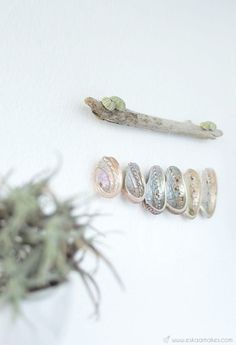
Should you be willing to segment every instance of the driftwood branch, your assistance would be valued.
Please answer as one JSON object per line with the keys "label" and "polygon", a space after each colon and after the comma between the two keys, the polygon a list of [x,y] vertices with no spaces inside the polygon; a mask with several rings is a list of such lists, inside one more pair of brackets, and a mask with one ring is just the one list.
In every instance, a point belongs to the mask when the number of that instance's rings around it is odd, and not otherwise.
{"label": "driftwood branch", "polygon": [[223,135],[222,131],[218,129],[210,130],[203,129],[201,126],[193,124],[191,121],[180,122],[147,115],[135,112],[131,110],[126,109],[122,111],[116,110],[110,111],[105,108],[101,102],[91,97],[85,98],[85,103],[90,107],[92,111],[99,119],[103,120],[117,124],[146,129],[151,130],[157,132],[170,133],[189,136],[202,139],[215,139]]}

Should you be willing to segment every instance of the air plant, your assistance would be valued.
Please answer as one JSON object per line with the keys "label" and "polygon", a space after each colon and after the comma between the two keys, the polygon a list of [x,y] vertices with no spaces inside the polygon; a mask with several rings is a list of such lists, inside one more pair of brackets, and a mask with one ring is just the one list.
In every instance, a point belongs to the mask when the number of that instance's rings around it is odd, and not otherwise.
{"label": "air plant", "polygon": [[112,265],[103,255],[97,245],[96,240],[101,233],[97,232],[91,233],[92,225],[90,224],[95,214],[80,214],[79,209],[74,199],[60,200],[50,189],[51,176],[34,179],[18,187],[10,187],[6,181],[1,183],[0,190],[0,299],[10,304],[19,310],[20,301],[29,295],[36,291],[58,285],[68,280],[70,272],[75,271],[80,275],[94,304],[96,312],[98,312],[100,297],[100,290],[93,274],[83,268],[84,259],[90,254],[94,255],[97,261],[102,260],[107,264],[115,275],[119,279]]}

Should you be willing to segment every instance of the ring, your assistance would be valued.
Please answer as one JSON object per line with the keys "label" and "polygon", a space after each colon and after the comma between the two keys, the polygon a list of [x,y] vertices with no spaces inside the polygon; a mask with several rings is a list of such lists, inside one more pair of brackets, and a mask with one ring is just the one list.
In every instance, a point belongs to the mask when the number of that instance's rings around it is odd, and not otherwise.
{"label": "ring", "polygon": [[174,166],[171,166],[167,169],[166,174],[166,183],[167,203],[167,207],[169,211],[175,214],[181,214],[185,212],[187,205],[186,188],[182,173],[181,172],[178,168]]}
{"label": "ring", "polygon": [[122,172],[120,167],[119,164],[115,158],[111,157],[106,157],[104,156],[99,162],[95,170],[95,185],[98,192],[98,193],[104,197],[109,198],[115,197],[121,191],[122,185]]}
{"label": "ring", "polygon": [[138,164],[130,162],[127,167],[125,176],[124,185],[124,189],[127,196],[130,200],[136,203],[142,202],[144,200],[145,194],[145,180],[141,171],[138,165]]}
{"label": "ring", "polygon": [[196,171],[192,169],[189,169],[185,172],[184,177],[186,187],[187,197],[187,206],[185,214],[190,218],[193,219],[196,217],[199,211],[201,200],[201,180],[199,175]]}
{"label": "ring", "polygon": [[202,173],[202,196],[200,210],[203,216],[210,218],[214,213],[216,207],[217,191],[217,179],[216,174],[214,170],[209,168],[206,168]]}
{"label": "ring", "polygon": [[95,184],[97,192],[104,197],[109,198],[116,197],[122,190],[130,200],[135,203],[142,203],[142,207],[154,215],[162,213],[167,208],[171,213],[179,215],[182,214],[189,218],[194,219],[198,215],[199,211],[205,217],[210,218],[214,213],[216,207],[217,191],[217,180],[215,171],[209,167],[203,170],[201,177],[194,169],[189,169],[183,174],[177,166],[169,166],[165,173],[161,167],[157,165],[153,165],[149,170],[149,174],[146,182],[142,172],[138,164],[133,162],[128,163],[124,176],[118,162],[115,158],[104,156],[98,163],[95,170]]}
{"label": "ring", "polygon": [[144,208],[151,212],[151,213],[155,215],[159,214],[164,211],[164,210],[166,206],[166,201],[165,180],[165,175],[161,167],[160,167],[156,165],[150,168],[148,180],[146,184],[146,189],[145,198],[143,202],[143,204]]}

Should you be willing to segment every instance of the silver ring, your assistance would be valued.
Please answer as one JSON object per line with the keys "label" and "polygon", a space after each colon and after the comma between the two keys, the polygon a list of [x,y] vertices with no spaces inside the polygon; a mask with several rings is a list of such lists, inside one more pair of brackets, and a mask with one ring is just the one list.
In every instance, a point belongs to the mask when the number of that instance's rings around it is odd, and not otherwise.
{"label": "silver ring", "polygon": [[166,174],[166,189],[167,203],[167,207],[169,211],[175,214],[181,214],[185,212],[187,205],[186,188],[183,176],[181,172],[178,168],[174,166],[171,166],[167,169]]}
{"label": "silver ring", "polygon": [[216,174],[214,170],[209,168],[206,168],[202,173],[202,196],[200,210],[203,216],[210,218],[213,214],[215,210],[216,205],[217,193],[217,179]]}
{"label": "silver ring", "polygon": [[97,192],[104,197],[110,198],[114,197],[121,191],[122,185],[122,172],[120,167],[119,164],[115,158],[111,157],[103,157],[99,162],[95,170],[95,184]]}
{"label": "silver ring", "polygon": [[201,200],[201,180],[199,175],[196,171],[192,169],[189,169],[185,172],[184,177],[186,187],[187,197],[187,206],[185,214],[190,218],[193,219],[196,217],[199,211]]}
{"label": "silver ring", "polygon": [[130,200],[136,203],[142,202],[144,200],[145,194],[145,180],[141,171],[138,165],[135,163],[130,162],[127,167],[126,172],[124,183],[124,189],[127,196]]}
{"label": "silver ring", "polygon": [[143,204],[144,208],[151,212],[151,213],[155,215],[159,214],[164,211],[164,210],[166,206],[166,200],[165,179],[165,175],[161,167],[160,167],[156,165],[151,167],[149,174],[148,180],[146,184],[146,189],[145,198],[143,202]]}

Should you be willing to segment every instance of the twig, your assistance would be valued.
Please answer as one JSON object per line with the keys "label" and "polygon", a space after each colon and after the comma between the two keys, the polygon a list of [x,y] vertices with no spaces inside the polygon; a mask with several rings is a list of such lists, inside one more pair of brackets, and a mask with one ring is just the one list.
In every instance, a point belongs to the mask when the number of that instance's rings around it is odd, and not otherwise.
{"label": "twig", "polygon": [[127,109],[123,110],[114,110],[110,111],[105,108],[101,102],[91,97],[85,98],[85,103],[90,107],[92,111],[99,119],[103,120],[117,124],[146,129],[151,130],[157,132],[170,133],[189,136],[202,139],[215,139],[223,135],[222,131],[218,129],[210,130],[203,129],[200,125],[195,125],[190,121],[180,122],[147,115],[135,112]]}

